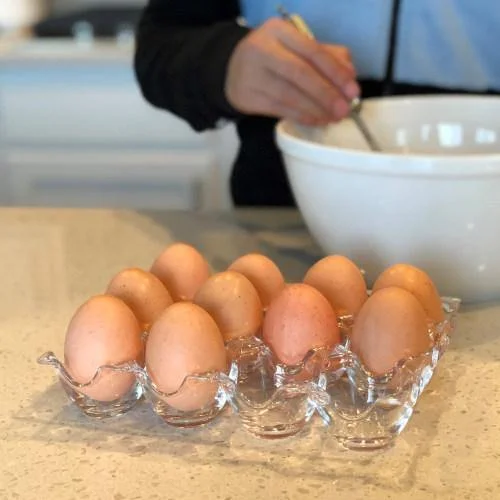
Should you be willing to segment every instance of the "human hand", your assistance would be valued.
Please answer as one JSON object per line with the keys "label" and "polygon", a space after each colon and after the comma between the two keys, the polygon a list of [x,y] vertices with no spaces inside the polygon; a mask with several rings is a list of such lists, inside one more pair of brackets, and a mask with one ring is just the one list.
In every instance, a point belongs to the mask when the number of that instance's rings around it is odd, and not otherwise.
{"label": "human hand", "polygon": [[291,119],[309,125],[319,125],[344,118],[350,111],[349,101],[360,94],[355,72],[348,49],[342,46],[328,45],[322,44],[301,33],[287,21],[276,18],[268,21],[242,39],[236,47],[229,61],[225,90],[228,101],[234,108],[243,113]]}

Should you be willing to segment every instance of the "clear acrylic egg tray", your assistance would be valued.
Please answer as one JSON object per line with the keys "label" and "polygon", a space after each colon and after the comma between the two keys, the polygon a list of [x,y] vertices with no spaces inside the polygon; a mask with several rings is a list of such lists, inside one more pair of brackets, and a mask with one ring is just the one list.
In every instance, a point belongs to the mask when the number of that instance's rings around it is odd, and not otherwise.
{"label": "clear acrylic egg tray", "polygon": [[[95,419],[114,418],[129,412],[145,398],[152,409],[168,426],[190,428],[217,421],[222,412],[231,411],[244,429],[254,436],[268,439],[290,437],[309,426],[313,419],[318,419],[342,446],[351,449],[375,449],[387,447],[402,433],[413,415],[415,406],[430,381],[455,329],[460,300],[455,298],[442,298],[445,321],[428,326],[433,346],[427,353],[402,361],[384,376],[374,376],[365,369],[358,358],[349,348],[349,334],[353,319],[345,316],[339,319],[343,341],[333,349],[315,349],[309,352],[297,366],[286,366],[278,363],[270,350],[259,337],[233,340],[226,345],[230,367],[228,373],[216,372],[189,375],[175,392],[167,394],[158,390],[145,368],[134,361],[120,364],[100,367],[87,383],[76,383],[51,351],[37,358],[39,364],[53,366],[70,401],[84,414]],[[96,401],[85,393],[108,372],[133,377],[129,390],[112,401]],[[198,400],[198,406],[186,405],[186,394],[189,401]]]}

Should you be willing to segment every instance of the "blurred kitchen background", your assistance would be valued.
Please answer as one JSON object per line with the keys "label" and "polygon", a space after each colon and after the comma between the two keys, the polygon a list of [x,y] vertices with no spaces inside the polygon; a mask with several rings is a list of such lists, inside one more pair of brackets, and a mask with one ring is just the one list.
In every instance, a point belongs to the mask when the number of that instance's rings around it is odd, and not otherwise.
{"label": "blurred kitchen background", "polygon": [[0,0],[0,205],[16,205],[214,210],[231,209],[228,181],[231,166],[238,144],[233,125],[201,134],[195,133],[187,124],[168,113],[152,108],[143,98],[136,83],[132,65],[135,27],[145,0]]}

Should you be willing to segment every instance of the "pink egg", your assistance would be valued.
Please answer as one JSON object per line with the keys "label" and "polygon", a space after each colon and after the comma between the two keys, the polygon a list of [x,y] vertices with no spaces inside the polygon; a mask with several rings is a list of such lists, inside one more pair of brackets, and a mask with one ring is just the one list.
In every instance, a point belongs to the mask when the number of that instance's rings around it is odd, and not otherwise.
{"label": "pink egg", "polygon": [[271,303],[265,316],[263,324],[263,340],[272,350],[280,362],[289,365],[294,365],[300,363],[311,349],[321,347],[330,348],[340,342],[340,333],[337,323],[337,318],[335,313],[328,301],[321,293],[314,288],[306,284],[289,284],[283,290]]}
{"label": "pink egg", "polygon": [[[132,310],[121,300],[115,297],[106,295],[100,295],[91,298],[78,309],[71,320],[67,330],[64,349],[65,368],[77,383],[88,383],[95,374],[98,368],[104,365],[115,365],[135,360],[142,364],[144,357],[143,342],[141,338],[141,328]],[[132,387],[135,381],[135,375],[128,373],[106,371],[91,385],[81,390],[87,396],[99,401],[113,401],[126,394]]]}
{"label": "pink egg", "polygon": [[168,291],[161,281],[153,274],[138,268],[129,268],[121,271],[115,275],[108,285],[106,293],[122,299],[129,306],[136,316],[143,329],[147,331],[154,322],[167,307],[174,302]]}
{"label": "pink egg", "polygon": [[226,342],[238,338],[249,337],[256,334],[262,325],[263,313],[262,305],[257,291],[250,281],[243,275],[235,271],[225,271],[213,275],[203,284],[194,297],[193,302],[207,311],[213,317]]}
{"label": "pink egg", "polygon": [[237,258],[227,269],[236,271],[244,275],[253,285],[256,289],[258,293],[263,307],[267,308],[270,303],[283,289],[285,285],[285,280],[279,268],[271,259],[264,255],[256,253],[250,253]]}
{"label": "pink egg", "polygon": [[426,314],[424,309],[416,297],[406,290],[398,287],[385,287],[370,296],[361,309],[354,323],[350,337],[352,351],[358,355],[365,368],[375,375],[382,375],[394,368],[398,362],[423,354],[431,348],[431,339],[428,331]]}
{"label": "pink egg", "polygon": [[357,314],[368,297],[367,292],[367,287],[363,276],[360,270],[352,261],[345,257],[340,255],[331,255],[321,259],[312,266],[307,272],[303,281],[320,291],[330,303],[338,316],[351,315]]}
{"label": "pink egg", "polygon": [[204,381],[192,381],[183,386],[179,391],[184,380],[188,375],[199,374],[214,371],[227,371],[227,358],[223,338],[214,320],[205,310],[196,305],[186,301],[176,303],[166,309],[152,327],[146,343],[146,366],[149,374],[160,391],[172,395],[167,398],[167,404],[181,411],[192,411],[201,409],[213,402],[218,388],[216,383]]}
{"label": "pink egg", "polygon": [[192,300],[194,296],[203,283],[207,280],[211,273],[210,266],[206,260],[197,249],[190,245],[183,243],[174,243],[166,248],[157,258],[151,267],[150,272],[158,277],[163,283],[171,295],[174,301]]}

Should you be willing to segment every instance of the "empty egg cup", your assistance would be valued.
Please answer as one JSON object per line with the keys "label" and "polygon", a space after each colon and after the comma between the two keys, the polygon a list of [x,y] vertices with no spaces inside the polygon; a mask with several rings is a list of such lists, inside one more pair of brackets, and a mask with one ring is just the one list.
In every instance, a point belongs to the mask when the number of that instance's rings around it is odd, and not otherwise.
{"label": "empty egg cup", "polygon": [[[172,426],[184,428],[195,427],[208,423],[217,417],[223,409],[226,403],[226,397],[225,386],[227,377],[224,373],[216,372],[209,372],[198,374],[194,374],[186,376],[180,386],[176,391],[169,393],[162,392],[152,380],[147,370],[134,362],[130,362],[126,368],[130,372],[135,374],[143,389],[145,397],[151,405],[154,411],[163,421]],[[173,406],[177,400],[196,398],[199,394],[207,391],[214,394],[208,398],[208,402],[204,402],[200,407],[183,409]]]}
{"label": "empty egg cup", "polygon": [[244,339],[237,339],[226,344],[231,362],[231,371],[226,380],[225,388],[229,402],[234,411],[238,415],[243,426],[246,430],[257,437],[271,439],[292,436],[301,431],[310,420],[316,410],[321,411],[321,407],[328,404],[329,398],[326,392],[321,390],[314,381],[320,377],[320,369],[328,353],[320,349],[310,351],[301,363],[294,366],[286,366],[276,363],[270,350],[257,336]]}
{"label": "empty egg cup", "polygon": [[56,370],[60,382],[64,390],[72,403],[84,414],[89,417],[96,419],[103,419],[120,416],[126,413],[135,406],[142,397],[143,393],[142,386],[135,380],[131,385],[130,389],[124,394],[111,401],[99,401],[88,396],[84,393],[86,389],[96,384],[105,373],[110,371],[115,372],[127,372],[129,363],[113,365],[104,365],[98,368],[90,380],[84,383],[79,383],[75,381],[67,371],[64,366],[57,358],[54,353],[49,351],[40,356],[37,361],[39,364],[51,366]]}
{"label": "empty egg cup", "polygon": [[458,314],[461,304],[461,299],[452,297],[442,297],[442,306],[445,318],[442,322],[433,325],[433,333],[435,342],[441,342],[441,349],[439,353],[439,358],[443,355],[456,328]]}
{"label": "empty egg cup", "polygon": [[432,349],[421,355],[403,360],[390,371],[382,376],[375,376],[365,369],[356,354],[350,351],[348,335],[344,344],[336,347],[329,356],[318,384],[330,397],[329,405],[321,408],[321,416],[337,440],[347,448],[357,450],[378,449],[390,445],[405,428],[412,416],[414,408],[433,375],[439,361],[449,344],[450,335],[454,332],[460,300],[452,298],[443,298],[443,308],[445,312],[445,321],[430,326],[429,333],[432,339]]}

